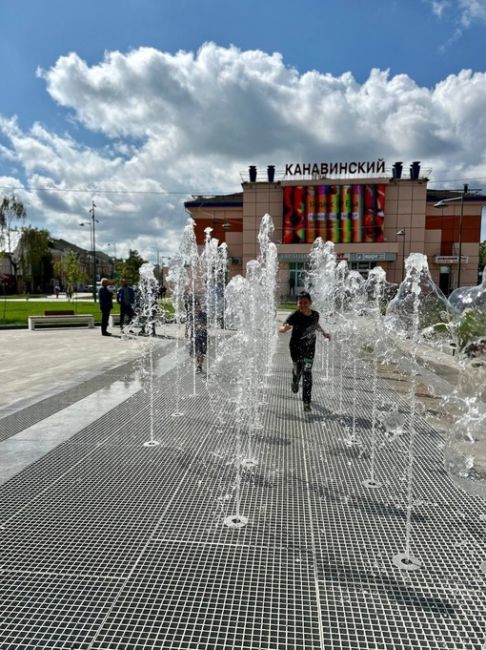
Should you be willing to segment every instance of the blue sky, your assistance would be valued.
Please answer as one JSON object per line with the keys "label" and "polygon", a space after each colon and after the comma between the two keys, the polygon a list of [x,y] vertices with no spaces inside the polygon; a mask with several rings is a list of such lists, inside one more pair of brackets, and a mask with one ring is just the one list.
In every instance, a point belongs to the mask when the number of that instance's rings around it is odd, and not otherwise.
{"label": "blue sky", "polygon": [[[282,165],[289,160],[416,159],[433,168],[431,188],[444,184],[455,187],[465,179],[486,189],[486,0],[300,0],[299,4],[287,1],[167,0],[0,0],[2,94],[0,101],[0,183],[6,188],[58,187],[65,193],[23,191],[30,219],[55,234],[79,239],[78,218],[94,198],[103,215],[99,245],[117,242],[121,251],[134,244],[149,257],[155,236],[158,249],[171,253],[170,240],[184,221],[182,202],[189,193],[239,191],[239,171],[253,163]],[[73,194],[66,190],[89,188],[92,194]],[[312,133],[308,125],[316,118]]]}

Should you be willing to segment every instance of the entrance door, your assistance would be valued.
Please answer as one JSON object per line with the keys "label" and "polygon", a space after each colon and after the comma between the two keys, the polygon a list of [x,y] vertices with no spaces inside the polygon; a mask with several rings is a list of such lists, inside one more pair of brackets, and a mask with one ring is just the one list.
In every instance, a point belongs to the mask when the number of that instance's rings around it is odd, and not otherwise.
{"label": "entrance door", "polygon": [[440,268],[439,283],[439,287],[444,294],[448,296],[450,292],[450,267],[446,266],[441,266]]}
{"label": "entrance door", "polygon": [[305,263],[295,262],[289,262],[289,293],[288,295],[292,297],[297,295],[300,291],[304,290],[305,276]]}

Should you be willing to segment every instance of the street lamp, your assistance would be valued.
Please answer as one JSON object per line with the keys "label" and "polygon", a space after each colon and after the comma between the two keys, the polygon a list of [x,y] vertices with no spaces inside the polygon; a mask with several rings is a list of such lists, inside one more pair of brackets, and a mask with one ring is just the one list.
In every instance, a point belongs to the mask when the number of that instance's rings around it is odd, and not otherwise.
{"label": "street lamp", "polygon": [[460,196],[441,200],[434,205],[435,208],[444,208],[450,203],[460,201],[459,237],[457,276],[457,289],[461,286],[462,251],[463,227],[464,200],[466,196],[476,194],[482,190],[479,189],[469,190],[468,184],[465,183],[462,190],[448,190],[452,192],[460,193]]}
{"label": "street lamp", "polygon": [[396,236],[402,237],[402,272],[401,281],[403,282],[405,274],[405,248],[406,230],[405,228],[401,228],[396,234]]}
{"label": "street lamp", "polygon": [[78,225],[83,226],[87,225],[90,226],[91,242],[91,246],[93,258],[93,297],[95,303],[97,298],[96,289],[96,253],[95,230],[95,223],[100,223],[95,217],[95,210],[96,206],[93,200],[92,202],[92,206],[89,211],[92,219],[88,222],[82,222]]}

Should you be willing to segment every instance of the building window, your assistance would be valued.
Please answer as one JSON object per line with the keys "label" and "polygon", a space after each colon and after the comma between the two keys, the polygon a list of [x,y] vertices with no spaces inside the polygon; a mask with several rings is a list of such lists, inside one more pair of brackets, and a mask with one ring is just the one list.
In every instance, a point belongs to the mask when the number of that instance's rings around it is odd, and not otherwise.
{"label": "building window", "polygon": [[307,263],[303,262],[289,262],[288,266],[289,274],[288,278],[289,286],[289,295],[295,295],[304,289],[305,279],[305,274],[308,267]]}
{"label": "building window", "polygon": [[376,266],[376,262],[373,261],[369,262],[350,262],[349,265],[350,270],[356,270],[365,278],[367,278],[370,270]]}

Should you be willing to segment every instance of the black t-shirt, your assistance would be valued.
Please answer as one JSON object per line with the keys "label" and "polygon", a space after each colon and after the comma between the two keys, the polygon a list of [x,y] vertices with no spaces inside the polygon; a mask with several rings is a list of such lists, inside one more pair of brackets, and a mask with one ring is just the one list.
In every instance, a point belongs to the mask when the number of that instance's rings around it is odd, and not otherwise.
{"label": "black t-shirt", "polygon": [[286,319],[285,323],[292,326],[290,345],[291,351],[299,352],[302,357],[306,356],[313,357],[315,352],[316,330],[319,329],[319,313],[311,309],[311,315],[306,315],[297,309]]}
{"label": "black t-shirt", "polygon": [[193,335],[197,339],[207,339],[207,315],[205,311],[196,312],[194,320],[195,326],[195,330],[193,330],[193,323],[192,312],[189,313],[189,324],[191,332],[191,338]]}

